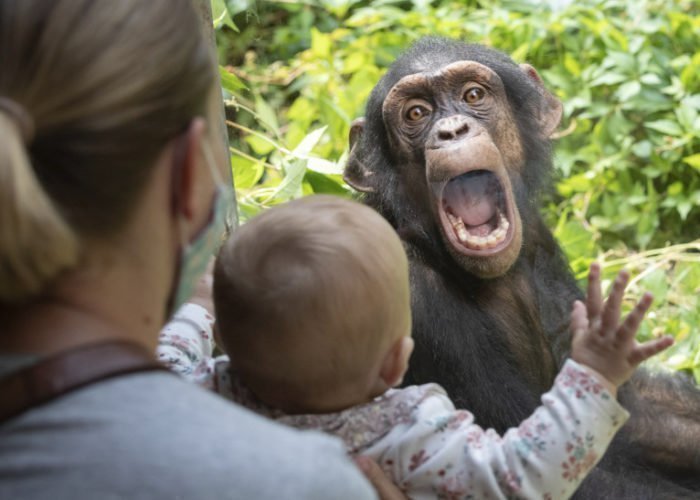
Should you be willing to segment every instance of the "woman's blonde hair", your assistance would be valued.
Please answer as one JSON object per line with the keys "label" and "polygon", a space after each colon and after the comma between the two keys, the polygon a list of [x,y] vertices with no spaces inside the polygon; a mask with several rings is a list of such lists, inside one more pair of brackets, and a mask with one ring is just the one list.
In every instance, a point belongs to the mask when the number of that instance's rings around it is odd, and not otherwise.
{"label": "woman's blonde hair", "polygon": [[0,302],[15,303],[36,297],[63,271],[77,264],[83,238],[98,238],[118,231],[126,222],[157,156],[169,140],[186,129],[192,118],[205,113],[207,95],[214,81],[213,61],[190,0],[2,0],[0,6],[0,96],[7,105],[0,107]]}

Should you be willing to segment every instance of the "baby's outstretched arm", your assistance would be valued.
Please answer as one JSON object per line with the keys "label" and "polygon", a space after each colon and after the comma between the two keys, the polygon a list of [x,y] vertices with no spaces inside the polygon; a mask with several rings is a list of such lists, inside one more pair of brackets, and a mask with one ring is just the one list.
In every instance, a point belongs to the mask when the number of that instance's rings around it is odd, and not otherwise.
{"label": "baby's outstretched arm", "polygon": [[607,301],[603,302],[600,286],[600,267],[595,263],[591,269],[586,303],[576,302],[571,319],[573,335],[572,355],[561,370],[552,389],[542,397],[542,405],[526,420],[500,437],[492,430],[484,430],[475,423],[474,416],[466,411],[455,410],[448,398],[437,395],[425,399],[418,408],[416,424],[393,430],[397,443],[385,452],[373,449],[413,498],[433,498],[437,495],[482,498],[569,498],[602,456],[617,430],[623,425],[629,415],[614,398],[616,387],[625,382],[640,363],[672,344],[672,338],[666,337],[641,344],[635,342],[635,335],[653,297],[646,293],[630,314],[620,322],[622,297],[630,275],[620,272]]}
{"label": "baby's outstretched arm", "polygon": [[176,312],[170,322],[164,326],[160,333],[156,353],[158,360],[171,370],[205,388],[210,389],[215,389],[213,348],[214,349],[213,329],[214,317],[202,306],[195,303],[186,303]]}
{"label": "baby's outstretched arm", "polygon": [[607,388],[615,394],[616,388],[628,380],[637,366],[643,361],[669,347],[673,342],[673,337],[666,336],[640,344],[635,339],[638,328],[653,299],[650,293],[645,293],[627,317],[621,323],[621,305],[625,289],[629,280],[629,274],[625,271],[620,272],[615,280],[609,298],[603,304],[600,280],[600,265],[593,263],[590,269],[586,304],[576,300],[571,317],[571,328],[573,336],[571,358],[596,372],[611,385]]}

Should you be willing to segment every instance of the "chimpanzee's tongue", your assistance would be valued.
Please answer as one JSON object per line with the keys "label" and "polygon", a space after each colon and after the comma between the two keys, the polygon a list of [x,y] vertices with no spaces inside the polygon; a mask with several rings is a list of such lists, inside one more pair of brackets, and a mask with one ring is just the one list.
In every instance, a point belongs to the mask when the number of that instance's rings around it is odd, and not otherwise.
{"label": "chimpanzee's tongue", "polygon": [[[451,180],[446,186],[443,193],[443,199],[447,209],[454,215],[459,216],[468,228],[481,229],[478,227],[488,223],[496,213],[498,194],[500,190],[500,185],[495,175],[488,171],[480,170],[466,173]],[[483,229],[487,231],[488,227]]]}

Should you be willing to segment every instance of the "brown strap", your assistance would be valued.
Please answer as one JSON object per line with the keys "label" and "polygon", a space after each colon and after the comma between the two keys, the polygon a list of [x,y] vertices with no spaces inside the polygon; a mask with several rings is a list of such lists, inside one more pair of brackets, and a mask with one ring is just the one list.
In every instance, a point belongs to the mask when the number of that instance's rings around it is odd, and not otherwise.
{"label": "brown strap", "polygon": [[0,379],[0,424],[30,409],[45,403],[69,392],[96,382],[120,375],[138,372],[157,370],[169,371],[154,359],[153,355],[139,345],[127,342],[114,341],[86,345],[54,355]]}

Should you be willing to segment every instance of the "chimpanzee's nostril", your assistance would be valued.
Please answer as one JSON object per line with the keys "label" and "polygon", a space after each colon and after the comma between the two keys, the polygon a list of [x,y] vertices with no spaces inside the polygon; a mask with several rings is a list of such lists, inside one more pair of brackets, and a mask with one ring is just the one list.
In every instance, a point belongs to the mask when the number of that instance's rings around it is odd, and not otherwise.
{"label": "chimpanzee's nostril", "polygon": [[454,139],[456,136],[454,132],[450,130],[448,131],[442,130],[438,132],[438,138],[441,140],[445,141]]}
{"label": "chimpanzee's nostril", "polygon": [[468,123],[464,122],[466,123],[462,123],[460,127],[455,131],[455,135],[456,137],[467,134],[468,133],[470,128]]}
{"label": "chimpanzee's nostril", "polygon": [[437,132],[438,139],[442,141],[449,141],[454,140],[468,133],[470,129],[469,124],[465,122],[459,123],[454,123],[454,122]]}

